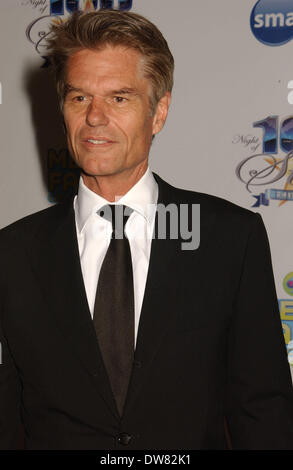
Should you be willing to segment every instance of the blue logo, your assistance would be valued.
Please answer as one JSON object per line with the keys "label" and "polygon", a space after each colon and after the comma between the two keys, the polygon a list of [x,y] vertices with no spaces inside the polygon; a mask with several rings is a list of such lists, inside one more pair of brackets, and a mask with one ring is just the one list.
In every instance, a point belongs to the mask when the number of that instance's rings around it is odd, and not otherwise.
{"label": "blue logo", "polygon": [[251,13],[250,22],[251,29],[255,37],[261,42],[266,45],[273,46],[278,46],[288,43],[293,37],[293,0],[258,0]]}

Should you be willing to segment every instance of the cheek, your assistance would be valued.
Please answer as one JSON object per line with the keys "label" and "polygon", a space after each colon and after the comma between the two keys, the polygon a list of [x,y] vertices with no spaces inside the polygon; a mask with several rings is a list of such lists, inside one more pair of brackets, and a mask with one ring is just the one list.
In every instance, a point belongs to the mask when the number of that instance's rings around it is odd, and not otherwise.
{"label": "cheek", "polygon": [[64,112],[64,121],[67,129],[68,135],[72,137],[73,138],[78,134],[78,130],[81,124],[82,120],[81,116],[76,113],[67,111],[69,112]]}
{"label": "cheek", "polygon": [[148,116],[137,116],[133,119],[126,123],[123,127],[121,125],[121,130],[123,133],[127,142],[128,146],[132,146],[134,145],[138,146],[143,145],[151,139],[152,133],[152,119]]}
{"label": "cheek", "polygon": [[72,123],[67,127],[68,131],[67,136],[70,143],[72,147],[74,147],[78,146],[78,143],[79,129],[78,125]]}

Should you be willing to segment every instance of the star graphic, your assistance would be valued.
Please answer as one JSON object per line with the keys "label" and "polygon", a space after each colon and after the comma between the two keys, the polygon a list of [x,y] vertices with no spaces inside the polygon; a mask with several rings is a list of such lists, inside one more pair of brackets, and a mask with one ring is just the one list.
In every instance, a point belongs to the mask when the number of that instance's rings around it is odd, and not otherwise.
{"label": "star graphic", "polygon": [[[272,166],[276,164],[277,163],[281,162],[282,160],[281,158],[277,158],[273,159],[273,158],[268,157],[263,159]],[[278,170],[280,170],[280,167],[277,165],[274,167]]]}
{"label": "star graphic", "polygon": [[85,12],[94,11],[95,11],[95,8],[93,3],[92,0],[84,0],[84,5],[83,9]]}

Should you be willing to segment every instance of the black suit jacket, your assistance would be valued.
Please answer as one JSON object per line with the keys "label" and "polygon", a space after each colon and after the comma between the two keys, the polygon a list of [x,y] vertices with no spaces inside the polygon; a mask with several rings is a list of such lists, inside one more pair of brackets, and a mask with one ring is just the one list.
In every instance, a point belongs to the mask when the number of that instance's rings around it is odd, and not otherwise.
{"label": "black suit jacket", "polygon": [[18,221],[0,232],[1,271],[0,276],[0,296],[2,363],[0,367],[0,449],[15,449],[20,427],[24,428],[26,449],[226,449],[224,424],[226,418],[233,449],[293,449],[292,387],[276,297],[267,238],[260,216],[221,199],[206,195],[174,188],[155,175],[159,188],[159,202],[165,204],[201,204],[201,246],[195,251],[181,250],[181,239],[153,239],[149,268],[139,327],[135,359],[123,417],[119,418],[101,356],[87,301],[81,272],[72,201],[55,206]]}

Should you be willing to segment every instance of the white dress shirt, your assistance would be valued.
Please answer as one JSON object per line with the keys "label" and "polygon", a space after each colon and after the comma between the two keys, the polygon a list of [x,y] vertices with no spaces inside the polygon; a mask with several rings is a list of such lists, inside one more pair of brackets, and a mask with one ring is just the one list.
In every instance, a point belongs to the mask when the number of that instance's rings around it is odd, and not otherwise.
{"label": "white dress shirt", "polygon": [[80,177],[78,193],[74,200],[74,207],[78,242],[83,278],[90,312],[93,316],[96,292],[100,269],[110,242],[112,223],[96,213],[103,206],[109,204],[123,204],[133,209],[125,227],[125,232],[129,240],[132,260],[134,289],[135,327],[135,345],[136,340],[142,303],[143,299],[149,263],[152,237],[154,227],[156,206],[158,197],[158,186],[151,171],[148,169],[141,178],[127,193],[114,203],[111,203],[88,188]]}

